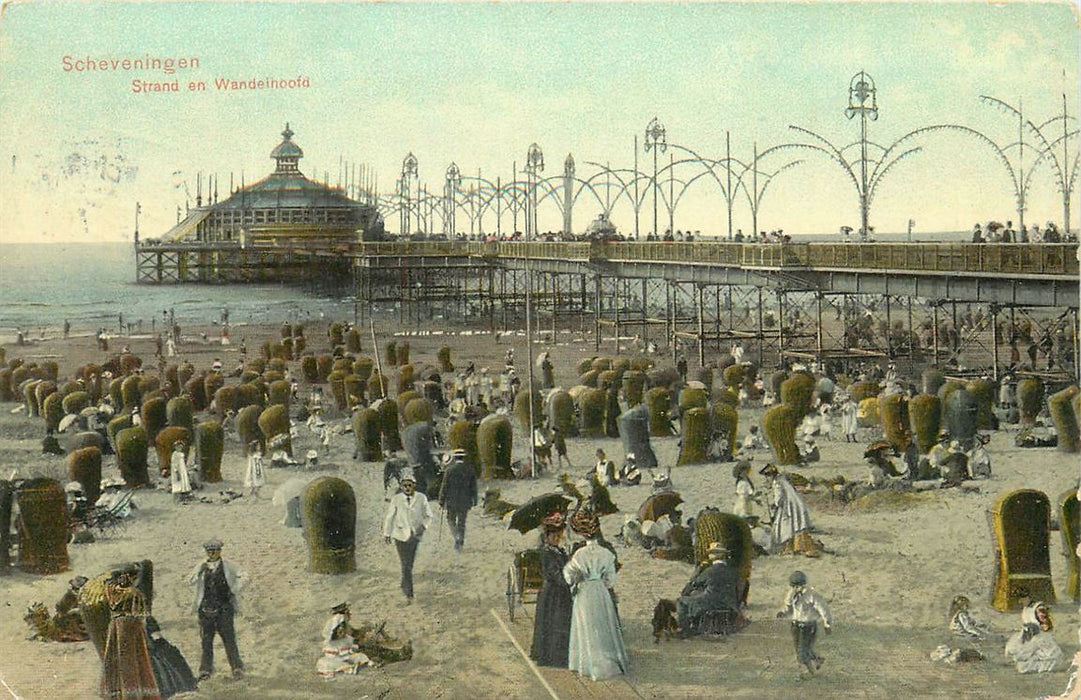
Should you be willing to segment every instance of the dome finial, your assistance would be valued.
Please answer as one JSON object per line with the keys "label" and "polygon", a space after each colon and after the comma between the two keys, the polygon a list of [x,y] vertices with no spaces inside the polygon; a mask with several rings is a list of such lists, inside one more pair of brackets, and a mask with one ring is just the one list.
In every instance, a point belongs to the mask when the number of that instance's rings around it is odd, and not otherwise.
{"label": "dome finial", "polygon": [[286,122],[285,129],[281,134],[285,140],[290,140],[294,133],[290,128],[289,122]]}

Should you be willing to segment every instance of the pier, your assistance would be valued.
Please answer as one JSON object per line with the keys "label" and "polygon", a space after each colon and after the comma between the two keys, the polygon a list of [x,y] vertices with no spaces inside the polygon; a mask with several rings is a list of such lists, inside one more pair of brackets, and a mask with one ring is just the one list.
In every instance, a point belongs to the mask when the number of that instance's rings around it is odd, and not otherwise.
{"label": "pier", "polygon": [[946,367],[964,355],[997,376],[1006,369],[1009,340],[1048,345],[1058,358],[1050,372],[1076,377],[1079,279],[1077,248],[1074,244],[852,243],[741,244],[721,242],[491,242],[455,241],[364,242],[313,249],[298,245],[221,243],[140,243],[136,249],[138,282],[147,283],[195,283],[286,282],[357,299],[357,322],[363,321],[371,305],[396,305],[402,321],[423,322],[434,317],[483,325],[495,333],[517,329],[524,314],[526,284],[531,282],[535,318],[541,331],[575,330],[592,332],[597,350],[633,353],[628,337],[654,343],[672,353],[683,351],[705,364],[707,351],[725,352],[734,342],[749,345],[749,356],[764,366],[795,358],[819,361],[885,357],[896,359],[927,357]]}

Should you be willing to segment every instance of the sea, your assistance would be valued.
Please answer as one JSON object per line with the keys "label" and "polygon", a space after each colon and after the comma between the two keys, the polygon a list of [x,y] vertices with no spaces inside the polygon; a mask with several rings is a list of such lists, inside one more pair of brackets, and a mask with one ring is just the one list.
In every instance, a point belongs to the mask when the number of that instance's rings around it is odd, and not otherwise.
{"label": "sea", "polygon": [[105,327],[109,333],[116,333],[120,322],[142,324],[132,331],[146,333],[162,327],[163,315],[171,313],[180,327],[220,323],[225,311],[230,324],[257,324],[306,321],[319,317],[353,319],[353,301],[350,295],[337,298],[314,296],[302,288],[278,284],[196,285],[140,285],[135,283],[136,270],[133,246],[129,243],[76,243],[58,244],[0,243],[0,339],[7,340],[20,328],[35,338],[42,328],[52,335],[69,320],[73,334],[84,335]]}

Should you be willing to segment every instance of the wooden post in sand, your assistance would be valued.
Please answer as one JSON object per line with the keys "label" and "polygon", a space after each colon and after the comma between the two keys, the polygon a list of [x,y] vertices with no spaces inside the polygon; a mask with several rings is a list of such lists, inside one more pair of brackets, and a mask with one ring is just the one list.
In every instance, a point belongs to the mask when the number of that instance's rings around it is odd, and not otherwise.
{"label": "wooden post in sand", "polygon": [[697,321],[698,359],[700,368],[705,366],[704,325],[704,285],[700,284],[696,287],[698,292],[697,299]]}
{"label": "wooden post in sand", "polygon": [[376,337],[373,318],[369,318],[370,330],[372,341],[373,353],[380,379],[381,392],[384,397],[388,397],[387,390],[386,378],[383,372],[379,348]]}
{"label": "wooden post in sand", "polygon": [[932,305],[932,332],[933,354],[933,362],[931,366],[938,367],[939,357],[939,319],[938,317],[939,305],[937,302]]}
{"label": "wooden post in sand", "polygon": [[613,295],[614,309],[614,327],[615,349],[615,354],[618,358],[620,351],[620,311],[621,301],[623,297],[622,293],[622,279],[618,277],[614,277],[615,287],[615,294]]}
{"label": "wooden post in sand", "polygon": [[599,352],[601,340],[601,277],[598,273],[594,279],[595,286],[594,305],[594,320],[595,350]]}
{"label": "wooden post in sand", "polygon": [[990,307],[992,347],[993,380],[997,382],[1000,378],[999,367],[999,337],[997,324],[999,309],[997,305],[993,304]]}

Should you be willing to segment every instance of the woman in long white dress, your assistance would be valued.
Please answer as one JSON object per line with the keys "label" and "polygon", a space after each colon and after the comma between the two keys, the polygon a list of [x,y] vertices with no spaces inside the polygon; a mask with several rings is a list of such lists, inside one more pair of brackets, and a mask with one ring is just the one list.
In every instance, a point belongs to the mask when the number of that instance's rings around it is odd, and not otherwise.
{"label": "woman in long white dress", "polygon": [[733,469],[733,475],[736,480],[735,489],[736,498],[732,513],[746,519],[754,516],[754,506],[756,491],[754,486],[750,479],[751,462],[747,460],[740,460]]}
{"label": "woman in long white dress", "polygon": [[183,441],[177,441],[174,445],[174,450],[171,456],[170,465],[170,490],[175,500],[180,501],[188,500],[191,496],[192,489],[184,452],[186,445]]}
{"label": "woman in long white dress", "polygon": [[1015,665],[1018,673],[1040,673],[1053,671],[1065,655],[1052,634],[1053,625],[1049,611],[1045,603],[1035,602],[1022,610],[1022,629],[1010,637],[1005,648],[1005,654]]}
{"label": "woman in long white dress", "polygon": [[572,591],[573,608],[569,648],[569,669],[594,680],[608,679],[627,673],[630,666],[612,590],[616,581],[616,560],[614,554],[599,544],[600,527],[597,517],[588,511],[580,510],[571,518],[571,527],[587,541],[575,552],[564,568],[563,574]]}
{"label": "woman in long white dress", "polygon": [[248,489],[248,494],[255,498],[258,498],[258,492],[260,487],[265,484],[266,477],[262,451],[260,445],[257,441],[253,441],[249,446],[249,452],[244,482],[245,489]]}
{"label": "woman in long white dress", "polygon": [[857,442],[856,438],[858,433],[858,406],[854,400],[848,397],[841,406],[841,428],[847,442]]}

